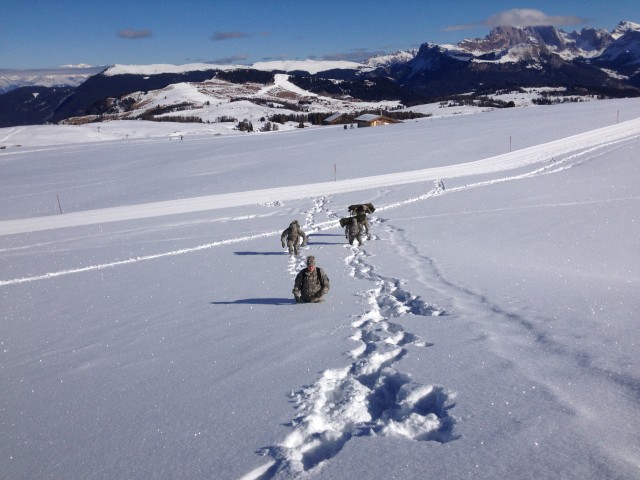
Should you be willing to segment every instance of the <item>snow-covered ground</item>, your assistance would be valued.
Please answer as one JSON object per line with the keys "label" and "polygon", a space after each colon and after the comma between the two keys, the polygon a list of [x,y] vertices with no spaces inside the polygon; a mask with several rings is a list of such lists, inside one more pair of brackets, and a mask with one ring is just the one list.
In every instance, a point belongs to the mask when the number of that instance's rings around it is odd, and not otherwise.
{"label": "snow-covered ground", "polygon": [[[162,478],[219,479],[319,478],[636,479],[640,474],[640,324],[640,222],[640,103],[635,99],[501,110],[473,115],[439,117],[368,129],[329,127],[246,135],[208,130],[212,126],[119,121],[80,127],[56,126],[0,129],[0,226],[0,479]],[[297,306],[291,296],[293,277],[310,253],[331,278],[331,291],[323,304]],[[361,246],[348,246],[338,222],[351,203],[373,202],[372,237]],[[291,258],[280,247],[280,232],[296,218],[311,238],[299,257]]]}

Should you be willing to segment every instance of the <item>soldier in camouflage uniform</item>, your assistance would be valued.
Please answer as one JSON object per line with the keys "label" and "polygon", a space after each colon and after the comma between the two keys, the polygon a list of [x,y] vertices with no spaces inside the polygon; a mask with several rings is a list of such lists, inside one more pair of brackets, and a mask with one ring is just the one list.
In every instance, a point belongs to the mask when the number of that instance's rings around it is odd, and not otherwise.
{"label": "soldier in camouflage uniform", "polygon": [[361,231],[363,228],[367,235],[367,239],[371,238],[369,230],[369,224],[367,214],[372,213],[375,209],[372,204],[358,204],[349,206],[348,208],[350,215],[355,216],[357,219],[360,225]]}
{"label": "soldier in camouflage uniform", "polygon": [[299,253],[300,239],[302,239],[302,247],[306,246],[307,242],[307,236],[300,228],[298,221],[294,220],[289,226],[289,227],[282,232],[281,238],[281,242],[283,249],[285,246],[285,240],[290,255],[296,254],[297,256]]}
{"label": "soldier in camouflage uniform", "polygon": [[368,219],[366,213],[360,213],[356,215],[356,218],[359,224],[361,232],[363,229],[367,236],[367,240],[368,239],[372,238],[369,232],[369,226]]}
{"label": "soldier in camouflage uniform", "polygon": [[348,217],[345,229],[347,238],[350,245],[353,245],[354,240],[357,240],[359,245],[362,245],[363,243],[361,236],[361,227],[356,217]]}
{"label": "soldier in camouflage uniform", "polygon": [[293,293],[297,303],[318,303],[323,301],[323,296],[327,294],[330,288],[329,279],[325,272],[316,266],[314,255],[307,257],[307,267],[299,272],[296,277],[294,284]]}

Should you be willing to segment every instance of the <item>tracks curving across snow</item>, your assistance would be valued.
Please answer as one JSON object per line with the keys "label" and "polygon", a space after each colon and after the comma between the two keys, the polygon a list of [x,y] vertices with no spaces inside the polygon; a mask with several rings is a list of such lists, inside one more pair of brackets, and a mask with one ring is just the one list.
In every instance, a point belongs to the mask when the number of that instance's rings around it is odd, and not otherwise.
{"label": "tracks curving across snow", "polygon": [[[352,363],[342,368],[325,370],[314,384],[306,386],[290,394],[298,412],[291,422],[292,430],[280,444],[262,448],[259,453],[272,458],[269,462],[244,476],[243,479],[264,480],[280,476],[300,476],[320,468],[323,463],[338,454],[347,442],[355,437],[380,436],[402,437],[419,441],[447,442],[455,438],[453,431],[455,420],[448,412],[452,405],[453,395],[438,385],[420,385],[414,382],[409,374],[399,371],[396,363],[406,355],[410,346],[421,348],[432,346],[391,319],[409,315],[431,317],[445,315],[445,312],[406,290],[401,279],[385,277],[377,273],[365,248],[344,245],[348,252],[344,259],[350,275],[357,281],[372,283],[373,287],[360,294],[365,311],[350,323],[355,333],[350,337],[357,345],[349,353]],[[323,199],[309,215],[310,224],[324,203]]]}
{"label": "tracks curving across snow", "polygon": [[69,213],[61,215],[0,221],[0,235],[6,235],[70,227],[214,210],[223,208],[253,205],[277,200],[282,201],[306,198],[320,197],[334,194],[367,190],[413,183],[501,172],[553,161],[555,159],[578,155],[635,138],[640,137],[640,118],[598,129],[543,144],[472,162],[455,165],[330,182],[250,191],[166,201]]}
{"label": "tracks curving across snow", "polygon": [[[325,370],[314,383],[291,393],[297,412],[291,423],[291,431],[280,444],[263,447],[260,453],[270,458],[264,465],[246,475],[245,479],[269,479],[279,476],[297,476],[312,472],[337,455],[351,439],[375,436],[401,437],[417,441],[448,442],[456,438],[454,430],[455,420],[450,413],[455,396],[443,386],[417,384],[408,373],[401,371],[401,360],[414,349],[429,348],[431,344],[405,328],[401,319],[411,316],[428,318],[446,315],[445,311],[409,291],[402,279],[381,275],[365,245],[362,249],[345,245],[345,266],[357,284],[367,286],[359,296],[364,311],[349,322],[353,332],[350,338],[355,343],[345,367]],[[303,198],[315,198],[314,205],[305,215],[305,230],[316,232],[337,228],[337,215],[328,209],[332,194],[376,189],[416,182],[436,182],[435,187],[424,195],[377,207],[376,213],[468,188],[477,188],[487,184],[556,172],[574,165],[584,155],[593,155],[594,151],[640,136],[640,119],[538,146],[466,164],[326,183],[269,189],[67,214],[61,216],[0,221],[0,236],[58,228],[152,217]],[[185,254],[224,245],[280,235],[278,230],[161,253],[21,278],[0,280],[0,287],[156,259],[162,257]],[[534,165],[531,171],[448,189],[444,189],[443,179],[513,170]],[[379,221],[378,225],[409,254],[413,246],[388,222]],[[302,267],[302,255],[289,260],[288,273],[293,274]]]}
{"label": "tracks curving across snow", "polygon": [[[0,235],[6,235],[51,229],[174,214],[250,204],[267,204],[280,205],[284,199],[312,197],[316,189],[321,192],[314,201],[314,207],[306,213],[304,229],[315,232],[337,228],[338,214],[328,209],[329,195],[323,191],[322,185],[329,185],[332,193],[344,193],[353,182],[359,183],[355,190],[373,189],[377,187],[384,188],[394,185],[432,180],[436,185],[425,194],[377,207],[376,211],[381,212],[412,203],[426,200],[432,197],[540,175],[552,174],[575,166],[596,155],[602,147],[614,147],[626,141],[640,136],[640,119],[637,121],[624,122],[625,128],[621,129],[616,136],[601,144],[594,143],[589,147],[583,146],[572,150],[559,141],[515,152],[521,158],[521,152],[542,149],[548,157],[539,154],[537,160],[529,162],[537,166],[530,171],[467,184],[451,188],[445,188],[443,178],[452,178],[463,174],[435,177],[431,172],[446,173],[442,170],[461,168],[465,165],[474,165],[486,162],[493,163],[492,159],[505,157],[505,155],[463,165],[381,176],[387,178],[387,183],[379,181],[380,177],[368,177],[340,182],[261,190],[233,194],[157,203],[137,206],[113,208],[46,217],[0,221]],[[165,257],[190,253],[223,245],[244,242],[258,238],[279,235],[281,232],[266,232],[244,237],[232,238],[182,249],[106,263],[56,271],[28,277],[0,280],[0,286],[43,280],[65,275],[103,269]],[[567,155],[554,157],[560,150],[554,150],[548,146],[560,142]],[[575,137],[584,138],[579,135],[564,140],[575,146]],[[297,269],[294,262],[289,269],[291,274]],[[318,220],[321,213],[330,220]],[[506,162],[512,169],[517,167],[512,162]],[[611,127],[595,131],[603,134],[601,130],[608,132]],[[250,200],[242,199],[243,195],[248,195]],[[212,204],[214,198],[222,203]],[[502,170],[508,170],[507,165]],[[481,168],[477,173],[483,173]]]}

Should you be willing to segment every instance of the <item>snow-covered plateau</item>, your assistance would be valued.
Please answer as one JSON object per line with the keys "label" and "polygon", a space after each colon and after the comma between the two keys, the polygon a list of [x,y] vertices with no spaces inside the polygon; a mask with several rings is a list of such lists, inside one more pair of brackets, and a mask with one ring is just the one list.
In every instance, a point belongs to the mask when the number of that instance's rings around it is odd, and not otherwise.
{"label": "snow-covered plateau", "polygon": [[[640,100],[626,99],[496,110],[469,115],[438,116],[374,128],[319,127],[247,134],[210,125],[119,121],[79,126],[40,126],[0,128],[0,292],[0,479],[340,479],[369,478],[630,480],[640,478],[640,220]],[[307,255],[314,255],[331,280],[331,290],[322,304],[296,304],[290,291]],[[339,223],[350,204],[370,202],[376,207],[370,218],[372,236],[361,245],[348,245]],[[290,257],[280,244],[280,233],[295,219],[310,238],[299,256]]]}

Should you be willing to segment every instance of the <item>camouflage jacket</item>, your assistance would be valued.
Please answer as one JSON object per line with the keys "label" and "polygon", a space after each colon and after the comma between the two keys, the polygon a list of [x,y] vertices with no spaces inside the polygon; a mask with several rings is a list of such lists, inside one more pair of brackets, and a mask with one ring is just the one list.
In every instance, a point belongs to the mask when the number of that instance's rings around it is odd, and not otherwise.
{"label": "camouflage jacket", "polygon": [[281,235],[281,241],[283,244],[289,241],[295,244],[299,243],[301,237],[303,241],[303,245],[306,245],[307,239],[306,235],[297,225],[291,224],[288,228],[283,231]]}
{"label": "camouflage jacket", "polygon": [[345,229],[345,233],[347,234],[358,235],[360,230],[360,226],[356,218],[357,217],[351,217],[351,221],[346,225]]}
{"label": "camouflage jacket", "polygon": [[368,219],[367,218],[366,213],[359,213],[355,216],[359,224],[366,224],[368,223]]}
{"label": "camouflage jacket", "polygon": [[309,301],[318,296],[322,296],[328,293],[330,286],[329,279],[324,270],[317,267],[312,273],[307,267],[297,274],[294,284],[293,294],[297,296],[301,296],[305,301]]}

